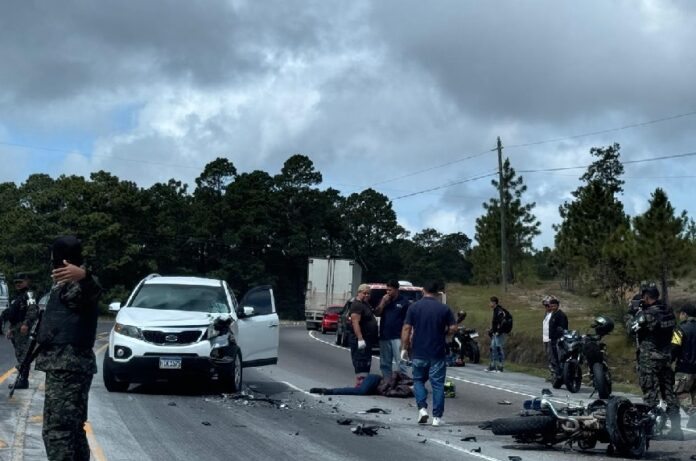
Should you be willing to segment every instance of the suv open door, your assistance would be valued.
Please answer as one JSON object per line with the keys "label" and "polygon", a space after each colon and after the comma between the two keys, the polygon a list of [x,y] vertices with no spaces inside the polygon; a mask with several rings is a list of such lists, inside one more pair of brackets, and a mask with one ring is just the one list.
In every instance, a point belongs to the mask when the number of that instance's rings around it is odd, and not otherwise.
{"label": "suv open door", "polygon": [[245,294],[240,303],[237,313],[238,319],[234,327],[235,336],[244,354],[242,358],[244,367],[249,367],[276,364],[278,357],[279,331],[279,321],[276,310],[273,291],[271,286],[266,285],[255,287]]}

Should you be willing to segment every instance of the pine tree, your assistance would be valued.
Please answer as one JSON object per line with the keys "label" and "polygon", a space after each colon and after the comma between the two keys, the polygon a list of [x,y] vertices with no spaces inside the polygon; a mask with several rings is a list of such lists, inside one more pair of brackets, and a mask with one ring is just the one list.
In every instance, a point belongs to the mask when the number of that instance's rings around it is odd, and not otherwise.
{"label": "pine tree", "polygon": [[[503,163],[503,173],[502,177],[506,217],[506,233],[508,261],[506,265],[508,269],[507,281],[514,282],[516,278],[516,273],[525,258],[533,251],[532,239],[540,233],[540,223],[532,213],[535,203],[522,204],[522,196],[528,190],[522,176],[517,176],[508,159]],[[479,283],[499,283],[501,271],[500,200],[492,197],[488,202],[482,205],[487,212],[476,220],[476,231],[475,238],[478,244],[472,251],[472,261],[474,269],[474,278]],[[490,182],[497,190],[500,184],[496,179]]]}
{"label": "pine tree", "polygon": [[641,273],[660,282],[663,302],[668,304],[668,279],[684,275],[688,264],[691,260],[691,246],[688,236],[688,218],[685,210],[679,216],[675,216],[675,210],[668,199],[667,195],[660,187],[653,192],[648,209],[644,214],[633,218],[637,253],[637,261]]}

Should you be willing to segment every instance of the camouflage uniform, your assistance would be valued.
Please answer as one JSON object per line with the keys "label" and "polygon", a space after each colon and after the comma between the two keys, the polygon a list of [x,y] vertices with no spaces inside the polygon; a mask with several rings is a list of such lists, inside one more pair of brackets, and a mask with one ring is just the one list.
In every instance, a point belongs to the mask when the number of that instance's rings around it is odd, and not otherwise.
{"label": "camouflage uniform", "polygon": [[679,419],[679,405],[674,389],[675,377],[671,365],[671,337],[677,321],[671,308],[657,304],[643,307],[642,311],[637,317],[642,317],[641,327],[638,331],[639,348],[638,352],[639,382],[643,395],[644,404],[656,406],[660,403],[660,395],[667,405],[667,413],[674,420]]}
{"label": "camouflage uniform", "polygon": [[42,434],[48,459],[52,461],[80,461],[91,459],[84,424],[87,420],[88,396],[93,377],[97,370],[96,361],[93,349],[96,334],[97,308],[97,300],[101,290],[95,279],[88,272],[86,278],[74,283],[55,285],[52,289],[40,329],[38,339],[42,349],[36,360],[36,369],[46,371],[46,383]]}
{"label": "camouflage uniform", "polygon": [[15,355],[18,365],[21,363],[27,351],[30,342],[29,337],[29,332],[21,333],[21,326],[26,325],[29,331],[34,323],[38,317],[38,306],[35,304],[28,304],[28,289],[25,289],[16,296],[11,303],[9,308],[4,311],[0,316],[0,324],[7,322],[10,324],[9,330],[11,334],[11,341],[14,347]]}
{"label": "camouflage uniform", "polygon": [[690,417],[689,422],[689,427],[695,426],[696,420],[696,317],[687,316],[675,331],[672,340],[673,351],[672,354],[674,359],[676,359],[676,380],[675,391],[682,408]]}

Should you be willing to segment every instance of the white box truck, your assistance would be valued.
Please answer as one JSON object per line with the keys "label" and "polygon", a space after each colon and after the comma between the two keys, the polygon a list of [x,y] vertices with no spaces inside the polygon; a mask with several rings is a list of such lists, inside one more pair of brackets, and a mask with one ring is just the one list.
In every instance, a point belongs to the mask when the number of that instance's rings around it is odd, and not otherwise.
{"label": "white box truck", "polygon": [[353,260],[333,258],[310,257],[308,261],[307,284],[305,300],[305,310],[306,326],[308,330],[320,328],[326,308],[333,305],[342,305],[355,294],[361,281],[362,269],[360,265]]}

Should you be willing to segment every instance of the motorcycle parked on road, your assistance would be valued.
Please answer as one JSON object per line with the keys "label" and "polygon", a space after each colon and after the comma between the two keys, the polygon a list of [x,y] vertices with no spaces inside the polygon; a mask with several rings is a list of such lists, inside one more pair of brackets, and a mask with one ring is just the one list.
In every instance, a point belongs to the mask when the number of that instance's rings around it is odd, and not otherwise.
{"label": "motorcycle parked on road", "polygon": [[580,390],[582,379],[582,367],[585,362],[588,366],[590,378],[595,392],[597,392],[600,398],[605,399],[611,395],[612,388],[611,373],[607,363],[607,346],[601,339],[613,330],[614,324],[610,318],[605,316],[597,316],[591,325],[594,330],[594,334],[581,335],[578,331],[572,330],[566,331],[559,340],[557,346],[562,369],[561,371],[562,383],[560,380],[554,383],[554,388],[560,388],[560,384],[564,384],[569,392],[576,393]]}
{"label": "motorcycle parked on road", "polygon": [[647,450],[651,439],[660,435],[663,427],[659,410],[644,404],[634,403],[624,397],[613,397],[606,400],[597,400],[585,406],[562,406],[552,403],[550,394],[542,394],[542,396],[525,402],[523,411],[519,417],[497,419],[483,424],[480,428],[490,430],[496,435],[510,435],[519,443],[537,443],[545,445],[552,445],[564,442],[571,446],[575,442],[581,450],[589,450],[594,448],[598,442],[610,444],[607,449],[608,454],[636,458],[642,458]]}
{"label": "motorcycle parked on road", "polygon": [[461,324],[466,317],[466,312],[460,311],[457,316],[457,322],[458,326],[457,331],[453,334],[452,339],[448,344],[449,351],[450,355],[454,355],[455,359],[455,365],[465,366],[465,358],[469,359],[471,363],[479,364],[480,360],[480,349],[477,340],[479,333],[474,329],[466,328]]}

